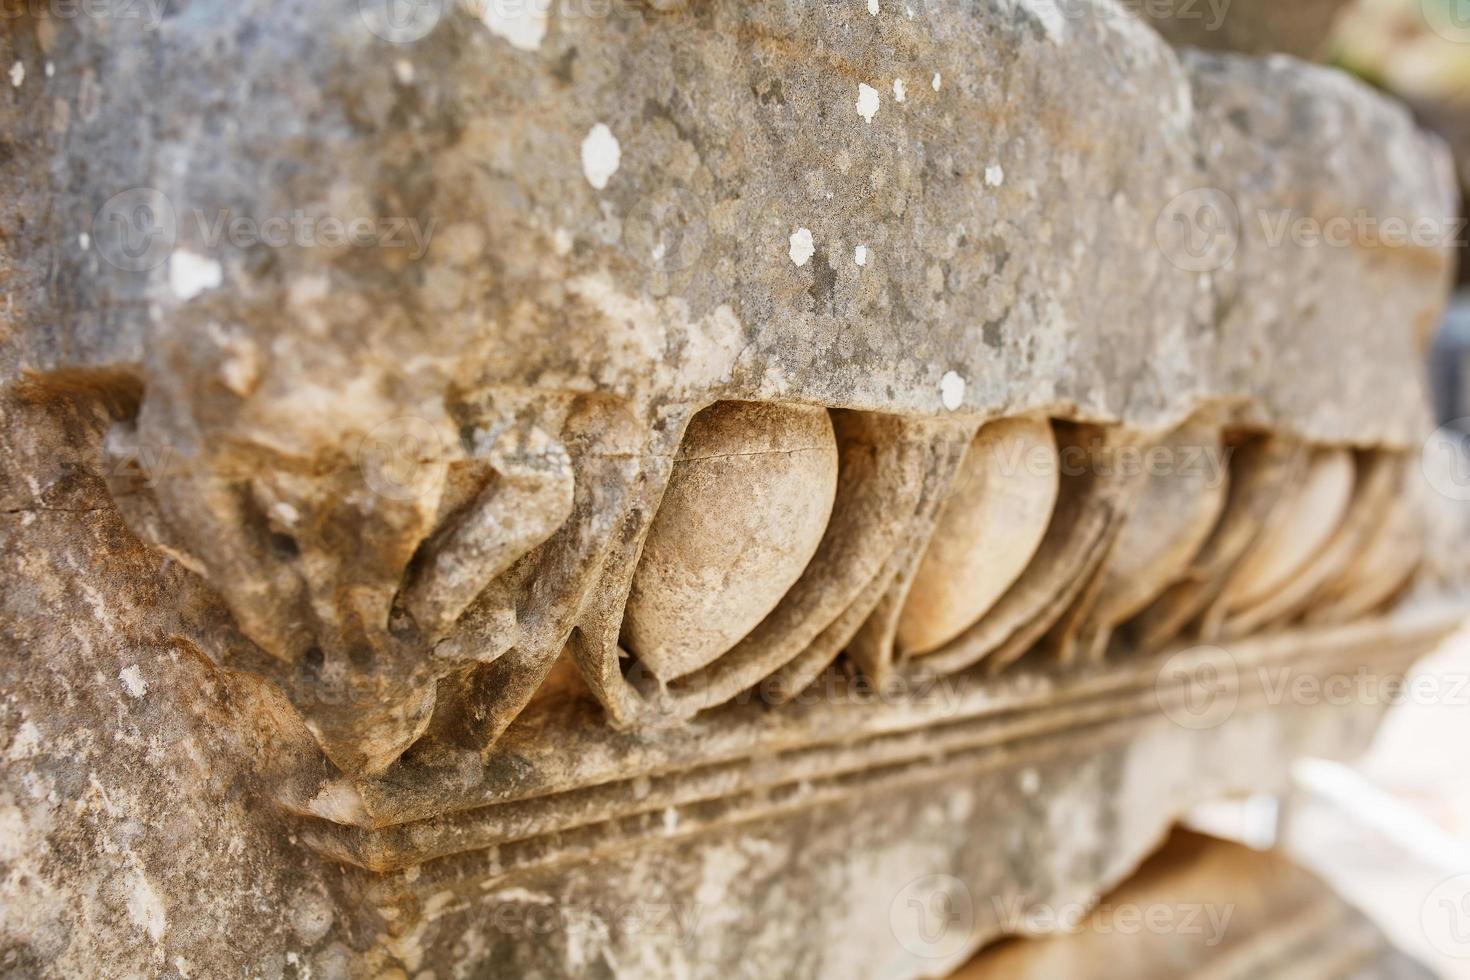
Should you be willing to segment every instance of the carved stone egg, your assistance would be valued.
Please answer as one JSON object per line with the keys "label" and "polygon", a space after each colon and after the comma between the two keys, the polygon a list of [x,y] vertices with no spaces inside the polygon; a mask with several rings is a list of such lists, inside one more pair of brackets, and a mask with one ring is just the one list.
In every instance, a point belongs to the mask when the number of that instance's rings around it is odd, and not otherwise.
{"label": "carved stone egg", "polygon": [[1228,592],[1228,606],[1232,609],[1247,608],[1269,597],[1324,546],[1347,514],[1356,478],[1352,454],[1346,449],[1321,449],[1313,453],[1303,480],[1279,506],[1282,511],[1273,515],[1269,526],[1237,571]]}
{"label": "carved stone egg", "polygon": [[711,663],[760,623],[801,576],[823,537],[835,500],[839,455],[831,419],[825,408],[726,401],[696,414],[685,435],[659,510],[649,530],[625,612],[621,642],[656,677],[667,680],[690,673]]}
{"label": "carved stone egg", "polygon": [[1048,420],[1023,418],[997,421],[982,428],[972,444],[952,492],[943,509],[898,623],[897,640],[901,650],[912,655],[933,652],[958,637],[988,611],[1025,571],[1048,528],[1059,490],[1059,465],[1055,435]]}

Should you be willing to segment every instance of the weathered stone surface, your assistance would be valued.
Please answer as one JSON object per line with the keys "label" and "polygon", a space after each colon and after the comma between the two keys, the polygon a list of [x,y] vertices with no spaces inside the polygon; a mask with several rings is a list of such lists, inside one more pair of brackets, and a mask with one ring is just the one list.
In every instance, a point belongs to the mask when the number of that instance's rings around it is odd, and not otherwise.
{"label": "weathered stone surface", "polygon": [[[1441,306],[1449,259],[1437,244],[1338,248],[1273,237],[1279,217],[1441,220],[1455,210],[1443,154],[1399,108],[1329,72],[1292,63],[1176,52],[1110,2],[1058,21],[1039,1],[930,5],[687,3],[515,18],[453,4],[410,40],[350,3],[194,0],[154,22],[18,17],[0,39],[0,61],[18,65],[5,96],[3,415],[3,884],[8,965],[39,972],[305,975],[638,972],[917,975],[957,963],[1002,928],[983,920],[943,957],[912,950],[884,922],[915,875],[942,871],[981,893],[1087,897],[1124,877],[1183,808],[1214,793],[1267,786],[1295,753],[1342,754],[1365,739],[1380,706],[1249,709],[1181,740],[1175,677],[1165,642],[1225,636],[1241,619],[1221,593],[1303,474],[1264,450],[1233,463],[1224,514],[1195,556],[1159,552],[1110,585],[1140,499],[1185,512],[1214,506],[1117,464],[1207,417],[1203,442],[1349,457],[1355,493],[1293,602],[1261,610],[1231,656],[1327,672],[1370,659],[1392,669],[1434,643],[1459,612],[1431,607],[1418,568],[1453,600],[1464,583],[1451,557],[1425,557],[1416,511],[1360,489],[1382,461],[1407,471],[1427,425],[1415,390],[1421,342]],[[830,418],[837,484],[808,562],[707,650],[644,663],[619,644],[641,561],[658,562],[660,503],[675,500],[701,415],[740,403],[761,414]],[[1016,416],[1045,420],[1064,464],[1052,521],[1021,577],[962,636],[917,660],[895,643],[899,620],[976,432]],[[406,245],[247,240],[299,210],[309,218],[397,220]],[[652,940],[618,912],[716,909],[706,929]],[[1164,596],[1168,629],[1135,632],[1123,618]],[[582,917],[539,934],[523,916],[532,907]],[[830,484],[825,428],[819,468],[790,484]],[[1394,559],[1366,575],[1360,556]]]}
{"label": "weathered stone surface", "polygon": [[[1442,216],[1453,212],[1443,160],[1403,112],[1326,71],[1173,52],[1105,2],[1059,21],[1023,3],[872,16],[860,3],[815,8],[714,3],[667,15],[622,6],[606,17],[553,17],[525,48],[455,7],[414,45],[376,37],[352,9],[197,4],[157,25],[22,22],[58,71],[26,89],[53,153],[23,181],[46,206],[45,237],[14,264],[54,288],[21,297],[8,364],[39,375],[85,371],[140,398],[118,423],[118,462],[166,452],[169,465],[120,498],[131,527],[211,582],[247,641],[209,654],[228,666],[262,670],[285,688],[338,766],[376,773],[425,733],[483,750],[527,703],[583,612],[592,582],[629,576],[687,418],[713,400],[784,400],[960,421],[1030,411],[1164,432],[1208,400],[1234,405],[1232,423],[1273,428],[1311,441],[1406,448],[1417,441],[1425,415],[1401,390],[1419,358],[1412,334],[1433,322],[1448,261],[1436,248],[1323,248],[1270,242],[1268,218],[1296,215]],[[421,262],[406,248],[263,247],[204,240],[220,219],[284,216],[301,209],[336,216],[387,215],[437,229]],[[154,243],[130,193],[175,216],[175,247],[131,262],[123,245]],[[889,553],[871,569],[833,558],[871,608],[905,562]],[[522,512],[514,553],[480,555],[463,541]],[[590,661],[615,657],[616,622],[589,632]],[[1226,238],[1195,255],[1203,215],[1225,222]],[[752,668],[700,687],[703,700],[761,673]],[[1236,215],[1201,212],[1200,189],[1214,187]],[[251,92],[250,112],[219,111],[236,91]],[[860,85],[879,93],[877,115],[859,112]],[[609,703],[631,696],[609,677]]]}

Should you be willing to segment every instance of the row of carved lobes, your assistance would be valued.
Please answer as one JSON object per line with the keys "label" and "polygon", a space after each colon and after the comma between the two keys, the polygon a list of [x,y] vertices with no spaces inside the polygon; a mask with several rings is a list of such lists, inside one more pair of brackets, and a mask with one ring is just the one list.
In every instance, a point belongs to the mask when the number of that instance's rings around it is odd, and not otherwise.
{"label": "row of carved lobes", "polygon": [[133,527],[208,580],[230,607],[242,632],[275,659],[248,664],[281,683],[331,759],[350,774],[381,772],[415,743],[487,750],[534,699],[591,694],[616,726],[672,725],[754,688],[776,702],[795,696],[840,658],[879,682],[903,671],[950,673],[983,664],[997,670],[1032,652],[1063,661],[1103,657],[1110,647],[1151,650],[1187,634],[1212,641],[1302,620],[1336,622],[1369,614],[1400,593],[1419,560],[1416,515],[1402,491],[1404,460],[1390,453],[1311,447],[1287,439],[1233,431],[1205,413],[1161,437],[1028,416],[990,421],[920,419],[798,405],[722,401],[645,430],[601,403],[571,406],[549,424],[513,426],[478,450],[434,459],[432,430],[391,442],[413,464],[400,471],[361,451],[353,467],[305,472],[264,459],[251,473],[225,475],[200,466],[151,482],[147,493],[114,479],[115,496]]}

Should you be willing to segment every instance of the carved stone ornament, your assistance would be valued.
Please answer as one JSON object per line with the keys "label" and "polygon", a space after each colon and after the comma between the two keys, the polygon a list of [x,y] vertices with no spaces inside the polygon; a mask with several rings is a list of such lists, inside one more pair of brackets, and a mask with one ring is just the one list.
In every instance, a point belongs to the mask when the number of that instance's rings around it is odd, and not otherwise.
{"label": "carved stone ornament", "polygon": [[[188,0],[134,17],[22,14],[4,24],[0,234],[3,508],[0,850],[3,945],[21,973],[312,976],[941,976],[1008,929],[989,900],[1088,901],[1125,878],[1193,802],[1280,785],[1295,755],[1346,756],[1367,742],[1384,704],[1283,704],[1263,676],[1402,670],[1456,626],[1464,611],[1464,550],[1426,529],[1464,518],[1426,485],[1418,453],[1430,429],[1419,364],[1444,302],[1452,261],[1441,241],[1313,243],[1292,232],[1298,219],[1445,224],[1457,212],[1449,157],[1399,106],[1328,68],[1174,48],[1112,0],[970,2],[498,4]],[[914,880],[947,875],[983,898],[959,940],[925,944],[895,925]]]}

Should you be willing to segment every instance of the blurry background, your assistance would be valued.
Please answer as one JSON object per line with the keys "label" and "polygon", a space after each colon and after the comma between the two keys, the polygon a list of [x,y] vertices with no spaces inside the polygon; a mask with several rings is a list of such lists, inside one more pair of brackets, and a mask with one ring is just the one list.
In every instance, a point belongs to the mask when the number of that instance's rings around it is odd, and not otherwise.
{"label": "blurry background", "polygon": [[[1423,928],[1424,905],[1442,881],[1470,871],[1470,632],[1467,628],[1416,669],[1418,676],[1431,678],[1430,695],[1393,708],[1370,753],[1353,767],[1310,760],[1296,767],[1296,792],[1286,800],[1258,799],[1207,807],[1195,816],[1195,825],[1260,847],[1278,843],[1373,918],[1400,947],[1448,978],[1470,978],[1470,936],[1460,949],[1439,949]],[[1455,154],[1464,197],[1470,196],[1470,0],[1355,0],[1342,11],[1318,56],[1405,101],[1424,126],[1443,135]],[[1462,241],[1458,294],[1431,353],[1429,369],[1440,423],[1466,435],[1466,465],[1470,464],[1470,267]],[[1298,0],[1277,0],[1284,9]]]}

